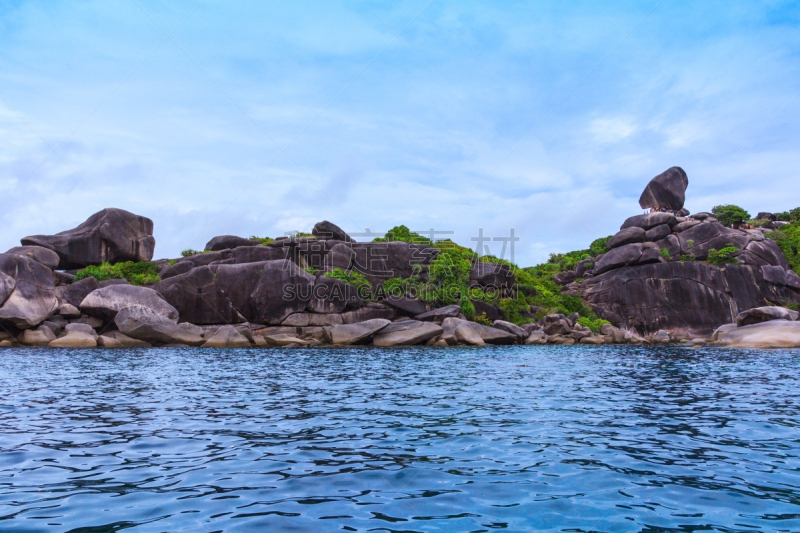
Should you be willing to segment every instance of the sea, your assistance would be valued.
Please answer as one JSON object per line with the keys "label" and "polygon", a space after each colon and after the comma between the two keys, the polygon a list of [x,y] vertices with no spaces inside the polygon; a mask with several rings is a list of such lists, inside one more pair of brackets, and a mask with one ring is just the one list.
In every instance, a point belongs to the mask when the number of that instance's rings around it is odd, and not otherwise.
{"label": "sea", "polygon": [[156,348],[119,350],[28,348],[0,348],[0,531],[5,532],[278,532],[449,532],[532,531],[589,532],[800,531],[800,350],[737,350],[713,348],[618,346],[492,346],[460,347],[253,349]]}

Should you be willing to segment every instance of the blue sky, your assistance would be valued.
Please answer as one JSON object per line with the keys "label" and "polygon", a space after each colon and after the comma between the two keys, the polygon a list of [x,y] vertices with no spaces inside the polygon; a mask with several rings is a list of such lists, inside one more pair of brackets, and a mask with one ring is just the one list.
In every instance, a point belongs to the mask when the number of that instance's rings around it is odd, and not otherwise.
{"label": "blue sky", "polygon": [[455,240],[468,246],[480,227],[489,236],[519,235],[515,260],[524,266],[545,260],[550,253],[586,247],[592,239],[614,233],[625,217],[639,213],[637,198],[649,178],[676,164],[688,172],[687,208],[697,212],[721,203],[736,203],[751,211],[788,209],[800,206],[800,5],[796,2],[482,2],[431,0],[399,2],[259,2],[107,0],[100,2],[0,2],[0,247],[14,247],[22,236],[70,229],[104,206],[120,207],[154,219],[157,257],[173,257],[186,248],[201,248],[214,234],[277,236],[327,218],[349,231],[384,231],[397,224],[455,232]]}

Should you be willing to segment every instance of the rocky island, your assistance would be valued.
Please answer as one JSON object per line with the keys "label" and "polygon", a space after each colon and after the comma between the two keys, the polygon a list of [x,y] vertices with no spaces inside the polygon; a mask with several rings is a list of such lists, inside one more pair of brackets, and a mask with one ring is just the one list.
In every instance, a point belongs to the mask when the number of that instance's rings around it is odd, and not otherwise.
{"label": "rocky island", "polygon": [[213,237],[202,252],[187,250],[179,258],[154,261],[153,220],[119,209],[103,209],[75,228],[53,235],[38,235],[21,238],[21,245],[0,255],[0,346],[107,347],[193,346],[212,347],[284,347],[365,345],[384,346],[427,344],[433,346],[508,344],[686,343],[759,348],[800,346],[800,276],[796,274],[800,228],[800,209],[779,215],[764,213],[749,221],[730,206],[691,215],[684,207],[689,178],[681,168],[673,167],[649,181],[638,203],[647,212],[629,217],[615,235],[596,240],[588,249],[554,256],[545,264],[522,269],[502,259],[479,255],[448,240],[434,242],[399,225],[374,242],[358,242],[328,220],[317,223],[309,234],[276,238]]}

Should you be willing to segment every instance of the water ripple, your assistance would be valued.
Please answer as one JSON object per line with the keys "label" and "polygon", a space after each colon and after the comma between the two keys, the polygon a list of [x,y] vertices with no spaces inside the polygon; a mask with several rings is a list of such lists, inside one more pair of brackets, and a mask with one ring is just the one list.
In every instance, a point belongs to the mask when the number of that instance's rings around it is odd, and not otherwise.
{"label": "water ripple", "polygon": [[800,449],[798,383],[799,351],[690,350],[681,348],[516,346],[510,347],[431,349],[208,350],[168,349],[110,351],[7,349],[0,352],[0,528],[4,531],[354,531],[707,531],[800,531]]}

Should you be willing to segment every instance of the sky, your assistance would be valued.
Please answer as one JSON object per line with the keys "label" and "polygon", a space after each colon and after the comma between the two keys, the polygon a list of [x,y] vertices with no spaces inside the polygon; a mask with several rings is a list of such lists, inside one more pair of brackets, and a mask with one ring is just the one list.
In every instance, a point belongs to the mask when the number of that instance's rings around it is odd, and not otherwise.
{"label": "sky", "polygon": [[[350,233],[383,232],[401,223],[413,230],[434,230],[468,247],[481,228],[485,237],[516,235],[513,260],[523,267],[545,261],[551,253],[587,248],[591,240],[615,233],[626,217],[641,213],[637,200],[648,180],[672,166],[682,166],[689,176],[686,207],[694,213],[732,202],[751,212],[788,210],[800,204],[800,3],[775,1],[499,2],[428,0],[394,2],[182,1],[118,0],[0,2],[0,250],[17,245],[23,236],[69,230],[104,207],[118,207],[153,219],[157,258],[174,257],[186,248],[201,249],[214,235],[279,236],[329,219]],[[489,243],[489,252],[500,256],[502,241]]]}

